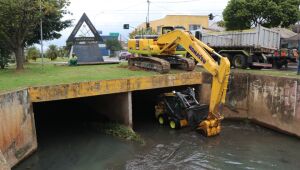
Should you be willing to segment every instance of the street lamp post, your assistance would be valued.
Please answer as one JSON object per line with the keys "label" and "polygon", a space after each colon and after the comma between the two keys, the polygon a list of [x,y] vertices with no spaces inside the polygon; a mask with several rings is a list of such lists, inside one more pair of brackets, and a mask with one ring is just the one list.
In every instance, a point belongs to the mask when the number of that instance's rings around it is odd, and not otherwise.
{"label": "street lamp post", "polygon": [[42,62],[42,66],[44,66],[44,61],[43,46],[43,26],[42,11],[42,0],[40,0],[40,13],[41,17],[40,22],[40,34],[41,48],[41,54]]}

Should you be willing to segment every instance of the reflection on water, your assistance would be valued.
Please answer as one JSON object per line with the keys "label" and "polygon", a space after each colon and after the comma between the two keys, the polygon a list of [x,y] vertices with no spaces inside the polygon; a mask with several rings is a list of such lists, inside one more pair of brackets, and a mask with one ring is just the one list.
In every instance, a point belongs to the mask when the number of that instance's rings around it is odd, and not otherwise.
{"label": "reflection on water", "polygon": [[19,165],[15,170],[21,170],[25,169],[32,170],[88,170],[111,169],[298,169],[300,166],[300,142],[298,139],[277,133],[257,126],[252,124],[242,123],[228,121],[223,124],[223,130],[221,135],[210,138],[206,138],[195,132],[188,129],[184,129],[177,131],[151,123],[144,123],[135,127],[135,130],[145,139],[147,144],[143,146],[105,135],[87,128],[83,125],[68,125],[69,128],[57,126],[57,127],[40,132],[39,137],[39,149],[33,156]]}

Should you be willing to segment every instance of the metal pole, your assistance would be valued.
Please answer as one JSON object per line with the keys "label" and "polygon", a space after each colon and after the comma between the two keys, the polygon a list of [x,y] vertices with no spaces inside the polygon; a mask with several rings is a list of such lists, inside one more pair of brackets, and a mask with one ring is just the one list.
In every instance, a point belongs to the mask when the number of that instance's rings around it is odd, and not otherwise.
{"label": "metal pole", "polygon": [[147,20],[148,24],[150,20],[149,19],[149,14],[150,6],[150,2],[151,1],[147,0],[148,5],[147,18]]}
{"label": "metal pole", "polygon": [[44,61],[43,46],[43,27],[42,12],[42,0],[40,0],[40,13],[41,17],[40,22],[40,34],[41,48],[41,52],[42,62],[42,66],[44,66]]}
{"label": "metal pole", "polygon": [[149,31],[150,33],[149,28],[150,27],[148,27],[150,23],[149,15],[150,7],[150,0],[147,0],[148,6],[147,14],[146,23],[146,30],[147,34],[150,34]]}

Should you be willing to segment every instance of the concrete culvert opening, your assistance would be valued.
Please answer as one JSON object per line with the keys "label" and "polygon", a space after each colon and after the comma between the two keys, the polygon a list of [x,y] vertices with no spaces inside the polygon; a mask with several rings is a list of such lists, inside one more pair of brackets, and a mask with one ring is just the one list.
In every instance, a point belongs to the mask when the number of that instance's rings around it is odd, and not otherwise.
{"label": "concrete culvert opening", "polygon": [[181,91],[186,89],[189,87],[191,87],[195,89],[196,96],[198,101],[199,96],[196,94],[199,94],[199,86],[195,85],[196,86],[180,86],[168,88],[163,88],[147,90],[139,91],[132,92],[132,99],[133,123],[133,127],[136,131],[136,129],[144,128],[139,126],[142,126],[145,124],[158,124],[156,119],[155,116],[155,106],[157,103],[158,96],[161,94],[174,91]]}
{"label": "concrete culvert opening", "polygon": [[15,167],[14,170],[23,169],[76,169],[79,165],[85,169],[105,169],[111,166],[111,162],[106,162],[107,157],[115,158],[117,160],[122,160],[126,158],[126,149],[120,149],[126,147],[122,140],[107,134],[99,128],[103,128],[100,123],[106,123],[113,121],[123,124],[128,124],[129,120],[125,120],[128,116],[128,93],[120,93],[118,94],[113,94],[82,98],[45,102],[33,103],[33,108],[34,112],[38,146],[38,150],[26,160]]}
{"label": "concrete culvert opening", "polygon": [[70,132],[77,130],[81,130],[91,123],[99,122],[101,123],[116,122],[127,125],[131,124],[128,118],[128,101],[128,93],[121,93],[119,94],[114,94],[89,97],[73,99],[53,101],[48,102],[34,103],[33,105],[35,116],[36,128],[38,139],[43,137],[47,133],[58,133],[62,130],[70,130]]}

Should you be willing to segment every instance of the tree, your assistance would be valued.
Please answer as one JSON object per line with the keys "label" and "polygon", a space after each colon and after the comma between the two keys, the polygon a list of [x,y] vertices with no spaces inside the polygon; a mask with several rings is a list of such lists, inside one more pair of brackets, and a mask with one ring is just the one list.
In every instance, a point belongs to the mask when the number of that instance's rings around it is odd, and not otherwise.
{"label": "tree", "polygon": [[36,59],[40,57],[40,51],[34,46],[32,46],[28,48],[27,51],[27,57],[25,58],[30,59],[36,61]]}
{"label": "tree", "polygon": [[[39,38],[40,30],[39,28],[40,20],[42,17],[44,26],[43,31],[43,35],[45,40],[57,38],[61,36],[58,32],[69,26],[71,22],[70,20],[62,21],[63,14],[67,14],[65,7],[69,5],[69,0],[4,0],[0,0],[0,35],[11,50],[15,53],[17,66],[17,70],[23,69],[24,57],[24,49],[26,45],[31,45],[39,42]],[[39,12],[40,8],[40,4],[42,7],[42,14]]]}
{"label": "tree", "polygon": [[51,45],[47,48],[49,49],[46,51],[46,57],[50,59],[51,61],[56,59],[59,55],[59,51],[57,46],[55,45]]}
{"label": "tree", "polygon": [[106,43],[106,48],[110,50],[111,50],[111,51],[113,55],[115,51],[119,51],[123,49],[122,48],[121,43],[117,40],[119,39],[108,39],[107,41],[106,39],[105,45]]}
{"label": "tree", "polygon": [[261,25],[267,27],[278,27],[276,26],[286,27],[291,26],[289,25],[294,24],[299,20],[300,13],[298,8],[300,4],[300,0],[230,0],[228,4],[223,12],[223,17],[225,22],[225,26],[227,30],[232,30],[247,29]]}
{"label": "tree", "polygon": [[217,26],[221,27],[225,27],[225,22],[222,20],[217,22]]}
{"label": "tree", "polygon": [[6,45],[2,40],[1,42],[1,37],[0,40],[0,69],[4,69],[8,64],[11,52],[11,50],[10,52],[6,46]]}
{"label": "tree", "polygon": [[68,57],[68,49],[67,51],[66,47],[59,47],[58,50],[58,56],[61,57]]}

